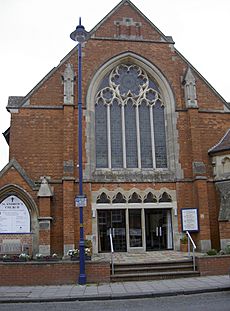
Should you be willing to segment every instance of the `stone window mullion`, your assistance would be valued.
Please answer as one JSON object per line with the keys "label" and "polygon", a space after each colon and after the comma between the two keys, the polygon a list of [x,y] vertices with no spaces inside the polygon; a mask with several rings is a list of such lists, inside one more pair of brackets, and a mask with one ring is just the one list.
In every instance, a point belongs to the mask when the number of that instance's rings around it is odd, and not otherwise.
{"label": "stone window mullion", "polygon": [[137,141],[137,147],[138,163],[138,168],[141,168],[141,153],[140,138],[140,133],[139,118],[139,105],[136,105],[136,125]]}
{"label": "stone window mullion", "polygon": [[151,133],[152,149],[152,156],[153,164],[153,168],[156,168],[155,150],[155,146],[154,131],[153,116],[153,107],[151,104],[150,109],[150,117]]}
{"label": "stone window mullion", "polygon": [[122,135],[123,151],[123,167],[126,168],[127,168],[126,157],[126,145],[125,130],[125,111],[123,103],[121,107],[122,115]]}
{"label": "stone window mullion", "polygon": [[111,156],[111,132],[110,127],[111,129],[110,124],[110,105],[107,105],[107,131],[108,147],[108,166],[111,170],[112,165]]}

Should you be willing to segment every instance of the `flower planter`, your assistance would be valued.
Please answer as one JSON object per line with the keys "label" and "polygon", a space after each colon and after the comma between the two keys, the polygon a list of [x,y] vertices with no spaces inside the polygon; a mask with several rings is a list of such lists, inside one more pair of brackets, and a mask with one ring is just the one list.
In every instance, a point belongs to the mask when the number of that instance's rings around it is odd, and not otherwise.
{"label": "flower planter", "polygon": [[188,244],[185,244],[181,243],[180,246],[180,251],[183,252],[187,252],[188,250]]}
{"label": "flower planter", "polygon": [[[80,257],[78,256],[72,256],[71,259],[71,261],[80,261]],[[90,261],[91,260],[91,256],[85,255],[85,259],[86,261]]]}
{"label": "flower planter", "polygon": [[7,258],[3,259],[3,262],[25,262],[29,261],[25,258]]}

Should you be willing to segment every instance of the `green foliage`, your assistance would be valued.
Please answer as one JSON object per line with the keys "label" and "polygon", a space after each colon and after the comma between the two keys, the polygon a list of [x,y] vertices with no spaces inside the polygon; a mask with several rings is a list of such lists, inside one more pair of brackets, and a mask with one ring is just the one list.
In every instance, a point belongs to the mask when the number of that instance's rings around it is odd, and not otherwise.
{"label": "green foliage", "polygon": [[85,240],[84,243],[85,248],[92,248],[92,241],[90,240]]}
{"label": "green foliage", "polygon": [[209,249],[211,250],[207,251],[207,255],[212,256],[218,255],[217,254],[217,250],[215,249]]}
{"label": "green foliage", "polygon": [[181,238],[180,240],[182,244],[187,244],[188,242],[188,238],[186,234],[184,234]]}
{"label": "green foliage", "polygon": [[230,245],[227,245],[224,250],[225,254],[230,254]]}

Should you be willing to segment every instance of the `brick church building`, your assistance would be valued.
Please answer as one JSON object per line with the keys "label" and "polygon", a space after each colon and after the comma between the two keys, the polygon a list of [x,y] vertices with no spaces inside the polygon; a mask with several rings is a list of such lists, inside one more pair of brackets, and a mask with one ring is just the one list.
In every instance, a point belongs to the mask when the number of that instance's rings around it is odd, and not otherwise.
{"label": "brick church building", "polygon": [[[85,238],[92,241],[93,253],[110,252],[109,233],[111,228],[115,252],[141,252],[161,250],[180,250],[181,238],[186,230],[190,231],[199,251],[206,251],[212,248],[221,249],[230,243],[230,105],[221,96],[175,47],[172,37],[164,35],[130,0],[123,0],[93,28],[88,39],[82,44],[83,127],[83,191],[87,198],[87,205],[84,209],[84,224]],[[79,239],[79,210],[75,205],[75,197],[78,192],[78,156],[77,53],[77,46],[62,59],[59,65],[51,71],[24,97],[10,96],[7,107],[11,115],[10,128],[3,133],[9,145],[9,162],[0,172],[0,245],[2,249],[19,244],[25,246],[31,254],[41,253],[47,255],[55,252],[62,256],[70,249],[78,247]]]}

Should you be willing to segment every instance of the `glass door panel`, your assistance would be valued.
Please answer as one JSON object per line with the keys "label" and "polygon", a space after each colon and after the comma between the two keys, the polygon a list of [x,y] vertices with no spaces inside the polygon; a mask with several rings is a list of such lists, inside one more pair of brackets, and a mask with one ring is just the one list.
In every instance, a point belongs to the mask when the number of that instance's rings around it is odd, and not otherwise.
{"label": "glass door panel", "polygon": [[125,210],[98,210],[98,226],[99,248],[99,252],[110,252],[110,239],[109,235],[111,231],[112,235],[114,251],[117,252],[121,252],[126,251],[126,229],[125,224],[126,226],[125,217]]}
{"label": "glass door panel", "polygon": [[129,212],[129,231],[130,247],[142,247],[142,235],[141,216],[141,210],[139,209],[130,209]]}
{"label": "glass door panel", "polygon": [[158,209],[155,210],[151,209],[146,209],[145,212],[146,235],[146,250],[157,250],[172,249],[172,236],[171,215],[171,210],[165,209],[160,210]]}

